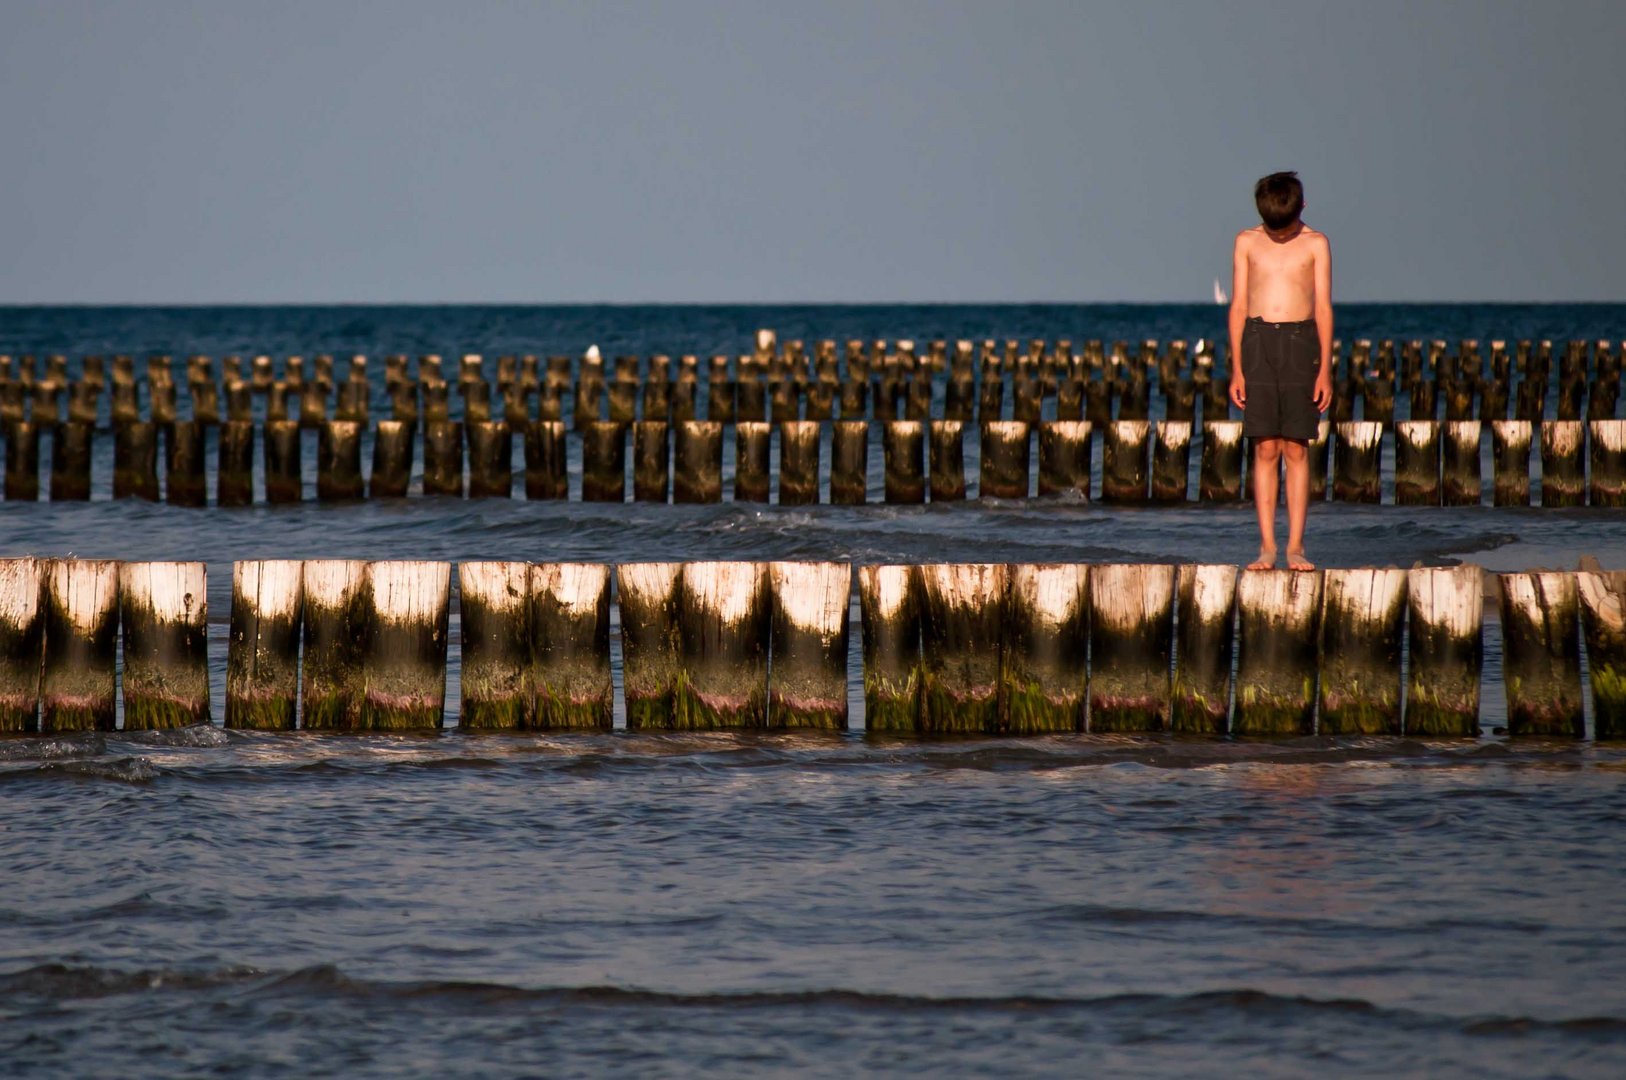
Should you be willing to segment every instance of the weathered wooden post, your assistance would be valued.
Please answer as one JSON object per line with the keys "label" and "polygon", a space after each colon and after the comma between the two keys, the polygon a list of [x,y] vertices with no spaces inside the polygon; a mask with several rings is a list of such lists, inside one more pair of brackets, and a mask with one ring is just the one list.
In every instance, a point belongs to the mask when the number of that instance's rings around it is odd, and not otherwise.
{"label": "weathered wooden post", "polygon": [[682,659],[682,630],[678,615],[678,594],[683,565],[678,563],[619,564],[615,569],[623,655],[623,687],[628,729],[668,729],[676,726],[675,695]]}
{"label": "weathered wooden post", "polygon": [[458,566],[461,655],[461,708],[459,726],[472,729],[512,730],[530,727],[535,696],[532,680],[530,565],[524,562],[464,562]]}
{"label": "weathered wooden post", "polygon": [[1182,503],[1186,501],[1189,485],[1190,447],[1192,426],[1190,420],[1166,420],[1156,424],[1156,437],[1152,445],[1151,500],[1160,503]]}
{"label": "weathered wooden post", "polygon": [[663,420],[645,420],[633,425],[633,497],[636,502],[667,503],[670,476],[668,422]]}
{"label": "weathered wooden post", "polygon": [[1480,449],[1482,422],[1477,420],[1454,420],[1445,422],[1442,441],[1443,504],[1450,506],[1476,506],[1482,502],[1482,478]]}
{"label": "weathered wooden post", "polygon": [[1316,437],[1309,441],[1307,448],[1309,465],[1309,493],[1311,502],[1325,501],[1328,489],[1328,459],[1331,440],[1332,424],[1324,420],[1318,423]]}
{"label": "weathered wooden post", "polygon": [[469,470],[468,493],[469,498],[508,498],[512,496],[513,474],[513,441],[511,428],[507,421],[488,421],[471,422],[465,425],[468,447]]}
{"label": "weathered wooden post", "polygon": [[1496,420],[1491,423],[1493,464],[1493,504],[1497,506],[1529,505],[1530,500],[1530,456],[1532,437],[1532,423],[1526,420]]}
{"label": "weathered wooden post", "polygon": [[861,615],[866,731],[872,734],[914,733],[921,729],[921,601],[918,568],[910,566],[864,566],[859,568],[859,591]]}
{"label": "weathered wooden post", "polygon": [[[611,728],[613,721],[613,694],[609,646],[610,600],[610,567],[600,564],[546,563],[531,565],[529,578],[531,663],[529,679],[535,695],[531,713],[531,725],[542,729]],[[629,727],[664,726],[633,723],[632,698],[629,694]],[[629,628],[623,621],[623,640],[628,641]],[[670,709],[670,687],[664,709]],[[636,663],[625,671],[635,672]]]}
{"label": "weathered wooden post", "polygon": [[816,505],[820,497],[820,470],[819,461],[821,426],[817,420],[798,420],[779,423],[780,454],[779,461],[779,501],[781,505]]}
{"label": "weathered wooden post", "polygon": [[958,419],[932,420],[929,425],[929,489],[931,502],[963,501],[966,496],[963,438],[964,421]]}
{"label": "weathered wooden post", "polygon": [[425,561],[381,561],[367,564],[366,648],[362,666],[363,688],[360,725],[366,730],[413,730],[438,729],[442,724],[445,696],[447,641],[450,599],[450,563]]}
{"label": "weathered wooden post", "polygon": [[43,642],[40,682],[41,715],[38,729],[45,734],[86,730],[113,731],[116,723],[115,675],[118,632],[118,562],[101,560],[53,559],[44,567]]}
{"label": "weathered wooden post", "polygon": [[1233,733],[1248,735],[1311,735],[1314,731],[1316,696],[1316,667],[1322,571],[1244,570],[1238,581],[1239,636]]}
{"label": "weathered wooden post", "polygon": [[1381,475],[1380,471],[1383,425],[1377,422],[1349,421],[1335,424],[1333,498],[1340,501],[1375,503],[1381,502]]}
{"label": "weathered wooden post", "polygon": [[768,584],[771,597],[771,624],[768,723],[772,728],[807,728],[845,731],[848,725],[847,663],[851,567],[845,563],[776,562],[768,564]]}
{"label": "weathered wooden post", "polygon": [[841,383],[839,390],[839,412],[842,420],[856,422],[866,419],[868,411],[868,384],[866,379],[851,377]]}
{"label": "weathered wooden post", "polygon": [[863,505],[867,500],[868,442],[868,421],[843,419],[832,424],[830,503],[838,505]]}
{"label": "weathered wooden post", "polygon": [[1134,503],[1146,501],[1148,478],[1147,464],[1150,423],[1145,420],[1118,420],[1106,426],[1104,432],[1102,486],[1102,502],[1107,503]]}
{"label": "weathered wooden post", "polygon": [[1583,505],[1585,500],[1585,487],[1582,456],[1584,424],[1577,420],[1544,421],[1541,426],[1541,505],[1545,507],[1570,507]]}
{"label": "weathered wooden post", "polygon": [[681,662],[674,690],[674,726],[680,729],[758,728],[765,726],[770,614],[765,564],[746,562],[698,562],[685,564],[679,579],[677,615],[681,633]]}
{"label": "weathered wooden post", "polygon": [[317,497],[319,501],[335,501],[361,499],[365,491],[361,468],[361,422],[351,420],[328,420],[322,422],[318,433]]}
{"label": "weathered wooden post", "polygon": [[1480,567],[1466,565],[1446,568],[1415,568],[1408,572],[1409,641],[1408,670],[1404,726],[1406,734],[1428,737],[1477,736],[1483,649],[1481,634],[1483,602]]}
{"label": "weathered wooden post", "polygon": [[1439,423],[1432,420],[1410,420],[1395,422],[1395,501],[1397,505],[1439,505],[1441,496]]}
{"label": "weathered wooden post", "polygon": [[1230,708],[1237,568],[1230,564],[1212,565],[1184,564],[1177,568],[1177,639],[1170,708],[1170,729],[1176,732],[1216,735],[1226,734]]}
{"label": "weathered wooden post", "polygon": [[412,469],[415,431],[415,421],[394,419],[378,421],[375,429],[372,468],[368,483],[368,495],[372,498],[402,498],[408,494]]}
{"label": "weathered wooden post", "polygon": [[731,424],[737,421],[736,394],[736,384],[732,381],[713,378],[709,382],[707,388],[707,421]]}
{"label": "weathered wooden post", "polygon": [[1090,635],[1089,730],[1096,733],[1149,731],[1163,728],[1170,711],[1170,661],[1172,644],[1175,571],[1173,566],[1150,564],[1105,564],[1092,566],[1088,576],[1091,617]]}
{"label": "weathered wooden post", "polygon": [[1576,576],[1586,646],[1593,707],[1593,736],[1598,741],[1626,738],[1626,571],[1583,571]]}
{"label": "weathered wooden post", "polygon": [[464,493],[464,438],[462,421],[428,420],[425,426],[423,445],[423,478],[422,489],[425,496],[445,496],[462,497]]}
{"label": "weathered wooden post", "polygon": [[304,630],[300,685],[302,728],[313,730],[355,730],[362,727],[363,665],[366,657],[370,602],[367,562],[349,560],[312,560],[302,563],[300,613]]}
{"label": "weathered wooden post", "polygon": [[1322,659],[1320,674],[1320,733],[1327,735],[1400,735],[1402,731],[1401,693],[1401,661],[1404,618],[1407,604],[1407,572],[1399,569],[1354,568],[1324,571],[1321,619]]}
{"label": "weathered wooden post", "polygon": [[38,450],[39,422],[14,419],[6,425],[4,489],[5,499],[9,501],[36,501],[39,497],[39,461]]}
{"label": "weathered wooden post", "polygon": [[1038,734],[1085,730],[1089,628],[1088,566],[1083,564],[1017,565],[1009,566],[1005,608],[1002,709],[998,731],[1011,734]]}
{"label": "weathered wooden post", "polygon": [[766,503],[770,501],[771,486],[770,465],[770,447],[771,425],[763,421],[741,421],[736,423],[736,450],[734,502]]}
{"label": "weathered wooden post", "polygon": [[262,454],[265,470],[264,484],[267,503],[273,504],[296,503],[303,499],[303,481],[301,463],[301,440],[298,421],[266,421],[262,430]]}
{"label": "weathered wooden post", "polygon": [[32,732],[38,729],[43,631],[43,592],[49,572],[49,561],[24,557],[0,559],[0,732]]}
{"label": "weathered wooden post", "polygon": [[525,488],[527,500],[563,500],[568,498],[568,478],[564,423],[557,419],[535,421],[526,425],[524,442],[525,462]]}
{"label": "weathered wooden post", "polygon": [[1030,425],[1023,421],[984,421],[981,426],[979,472],[979,498],[1026,499],[1029,493],[1030,453]]}
{"label": "weathered wooden post", "polygon": [[50,497],[52,501],[86,501],[90,499],[93,423],[81,421],[69,421],[56,425],[53,435],[51,466]]}
{"label": "weathered wooden post", "polygon": [[925,732],[995,734],[1001,730],[1000,694],[1004,644],[1004,617],[1007,568],[1002,564],[926,564],[917,568],[921,587],[922,665],[922,728]]}
{"label": "weathered wooden post", "polygon": [[1242,421],[1219,421],[1204,421],[1202,428],[1202,441],[1199,486],[1199,500],[1206,502],[1232,502],[1241,500],[1243,489],[1243,453],[1245,442],[1242,432]]}
{"label": "weathered wooden post", "polygon": [[123,637],[123,670],[124,731],[167,729],[211,722],[207,638],[206,567],[203,562],[135,562],[120,565],[119,588]]}
{"label": "weathered wooden post", "polygon": [[883,424],[883,444],[885,472],[885,501],[894,504],[916,504],[925,502],[926,484],[924,468],[924,425],[921,421],[905,420],[901,421],[888,421]]}
{"label": "weathered wooden post", "polygon": [[721,422],[688,420],[676,423],[674,452],[673,503],[719,503],[723,497],[721,475],[723,426]]}
{"label": "weathered wooden post", "polygon": [[254,439],[255,432],[253,421],[228,421],[220,427],[217,446],[216,503],[222,507],[234,507],[247,506],[253,503]]}
{"label": "weathered wooden post", "polygon": [[763,423],[768,422],[767,388],[760,378],[751,377],[738,380],[735,385],[735,413],[734,418],[736,422]]}
{"label": "weathered wooden post", "polygon": [[1090,495],[1090,462],[1092,426],[1088,421],[1066,420],[1039,424],[1039,468],[1038,491],[1041,496],[1051,494],[1072,494],[1087,503]]}
{"label": "weathered wooden post", "polygon": [[239,729],[294,730],[296,723],[300,676],[300,631],[303,601],[303,565],[299,561],[251,560],[234,563],[226,681],[225,727]]}
{"label": "weathered wooden post", "polygon": [[1499,594],[1503,644],[1503,673],[1510,735],[1584,737],[1584,729],[1579,646],[1578,593],[1575,574],[1566,572],[1499,573]]}
{"label": "weathered wooden post", "polygon": [[1591,506],[1626,507],[1626,420],[1604,419],[1589,421],[1590,447],[1590,472],[1589,491]]}

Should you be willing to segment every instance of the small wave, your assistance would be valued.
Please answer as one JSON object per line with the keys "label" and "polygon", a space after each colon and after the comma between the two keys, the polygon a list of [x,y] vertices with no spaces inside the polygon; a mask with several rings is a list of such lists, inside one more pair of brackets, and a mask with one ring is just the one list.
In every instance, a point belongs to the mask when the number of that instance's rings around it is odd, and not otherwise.
{"label": "small wave", "polygon": [[146,757],[100,757],[84,759],[51,760],[30,768],[8,770],[0,773],[0,779],[13,782],[53,775],[85,780],[109,780],[134,784],[148,783],[157,777],[158,769]]}
{"label": "small wave", "polygon": [[209,723],[200,723],[181,728],[147,731],[130,731],[119,734],[122,740],[140,745],[181,748],[217,748],[230,745],[232,739],[226,730]]}
{"label": "small wave", "polygon": [[27,735],[16,738],[0,738],[0,764],[18,762],[52,761],[100,756],[106,752],[105,739],[101,733],[88,732],[68,735],[42,736]]}

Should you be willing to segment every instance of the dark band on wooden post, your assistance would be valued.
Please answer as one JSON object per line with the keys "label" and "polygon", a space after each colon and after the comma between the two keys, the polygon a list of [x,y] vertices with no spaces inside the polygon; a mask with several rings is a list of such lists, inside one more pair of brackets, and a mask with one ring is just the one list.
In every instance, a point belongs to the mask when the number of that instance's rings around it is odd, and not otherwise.
{"label": "dark band on wooden post", "polygon": [[964,501],[966,495],[966,483],[964,459],[963,421],[959,419],[933,420],[929,425],[929,494],[932,502]]}
{"label": "dark band on wooden post", "polygon": [[721,476],[723,423],[716,421],[685,420],[676,423],[674,447],[673,502],[681,504],[719,503],[722,499],[722,481]]}
{"label": "dark band on wooden post", "polygon": [[1190,450],[1192,427],[1190,420],[1165,420],[1157,424],[1152,449],[1151,495],[1153,502],[1169,504],[1186,502],[1189,486]]}
{"label": "dark band on wooden post", "polygon": [[1493,472],[1493,504],[1497,506],[1515,506],[1528,505],[1530,501],[1530,457],[1533,429],[1531,422],[1526,420],[1497,420],[1492,422]]}
{"label": "dark band on wooden post", "polygon": [[979,471],[979,498],[1024,499],[1029,495],[1030,454],[1029,448],[1031,427],[1027,422],[988,420],[981,424]]}
{"label": "dark band on wooden post", "polygon": [[1541,425],[1541,505],[1545,507],[1571,507],[1583,505],[1585,500],[1585,487],[1582,452],[1584,439],[1584,423],[1578,420],[1544,421]]}
{"label": "dark band on wooden post", "polygon": [[252,421],[228,421],[220,427],[217,446],[216,503],[222,507],[236,507],[252,505],[254,498],[253,483],[255,430]]}
{"label": "dark band on wooden post", "polygon": [[1444,424],[1442,434],[1442,502],[1448,506],[1476,506],[1482,502],[1482,476],[1480,446],[1483,422],[1476,420],[1451,420]]}
{"label": "dark band on wooden post", "polygon": [[1019,564],[1008,567],[1005,613],[1001,732],[1016,735],[1080,731],[1085,728],[1089,632],[1087,564]]}
{"label": "dark band on wooden post", "polygon": [[684,564],[679,583],[678,620],[681,631],[682,655],[674,695],[674,726],[681,729],[758,728],[766,726],[768,647],[770,608],[764,564],[748,562],[701,562]]}
{"label": "dark band on wooden post", "polygon": [[525,487],[527,500],[565,500],[568,496],[568,474],[564,423],[557,419],[544,419],[527,424],[525,431]]}
{"label": "dark band on wooden post", "polygon": [[423,444],[423,495],[428,496],[440,495],[462,497],[464,492],[464,445],[463,422],[431,419],[425,425]]}
{"label": "dark band on wooden post", "polygon": [[734,502],[769,503],[771,490],[770,453],[771,424],[762,421],[740,421],[735,425],[736,445]]}
{"label": "dark band on wooden post", "polygon": [[301,617],[303,629],[301,676],[301,727],[312,730],[356,730],[362,727],[363,672],[370,607],[367,563],[348,560],[311,560],[303,563]]}
{"label": "dark band on wooden post", "polygon": [[119,587],[123,640],[123,730],[154,730],[210,723],[206,566],[201,562],[134,562],[120,565]]}
{"label": "dark band on wooden post", "polygon": [[303,499],[303,482],[301,462],[301,440],[299,422],[290,420],[280,421],[267,421],[262,429],[265,492],[267,502],[272,504],[297,503]]}
{"label": "dark band on wooden post", "polygon": [[1078,420],[1060,420],[1039,424],[1039,465],[1038,492],[1041,496],[1053,494],[1070,494],[1087,503],[1090,495],[1091,422]]}
{"label": "dark band on wooden post", "polygon": [[924,467],[924,425],[921,421],[905,420],[901,421],[888,421],[883,424],[883,452],[885,480],[885,501],[894,504],[916,504],[925,502],[926,486]]}
{"label": "dark band on wooden post", "polygon": [[25,557],[0,560],[0,732],[33,732],[38,730],[43,630],[43,595],[49,568],[49,561]]}
{"label": "dark band on wooden post", "polygon": [[1007,569],[1003,564],[929,564],[920,566],[922,647],[922,730],[931,733],[995,734],[1001,730],[1000,700],[1004,644],[1004,617]]}
{"label": "dark band on wooden post", "polygon": [[1184,564],[1177,571],[1177,640],[1170,710],[1170,729],[1176,732],[1219,735],[1226,734],[1230,707],[1237,568],[1233,565],[1208,565]]}
{"label": "dark band on wooden post", "polygon": [[408,494],[412,470],[416,426],[414,421],[394,419],[378,421],[374,434],[373,462],[368,487],[369,496],[373,498],[401,498]]}
{"label": "dark band on wooden post", "polygon": [[1202,441],[1199,486],[1199,500],[1206,502],[1234,502],[1242,499],[1244,443],[1242,421],[1204,421],[1202,428]]}
{"label": "dark band on wooden post", "polygon": [[1481,634],[1483,606],[1482,571],[1477,565],[1442,568],[1414,568],[1408,572],[1409,641],[1407,686],[1404,725],[1406,734],[1427,737],[1472,737],[1477,736],[1483,651]]}
{"label": "dark band on wooden post", "polygon": [[867,500],[868,442],[868,421],[843,419],[832,424],[830,503],[838,505],[863,505]]}
{"label": "dark band on wooden post", "polygon": [[[611,728],[613,721],[613,695],[609,645],[610,603],[610,569],[602,564],[548,563],[530,566],[530,603],[531,681],[535,695],[531,724],[538,729]],[[633,715],[629,699],[629,727]]]}
{"label": "dark band on wooden post", "polygon": [[118,632],[118,562],[102,560],[53,559],[46,568],[43,601],[43,642],[40,687],[41,711],[39,730],[46,734],[84,730],[113,731],[116,723],[115,679]]}
{"label": "dark band on wooden post", "polygon": [[1410,420],[1394,423],[1395,437],[1395,501],[1397,505],[1439,505],[1441,500],[1439,422],[1431,420]]}
{"label": "dark band on wooden post", "polygon": [[1170,565],[1101,564],[1092,566],[1088,576],[1091,616],[1091,659],[1089,731],[1098,733],[1160,730],[1170,712],[1170,661],[1172,644],[1175,571]]}
{"label": "dark band on wooden post", "polygon": [[1583,571],[1576,576],[1586,648],[1593,707],[1593,736],[1598,741],[1626,739],[1626,571]]}
{"label": "dark band on wooden post", "polygon": [[1324,572],[1321,621],[1322,659],[1320,674],[1320,733],[1327,735],[1401,735],[1401,662],[1403,629],[1407,603],[1407,572],[1399,569],[1333,569]]}
{"label": "dark band on wooden post", "polygon": [[469,466],[468,494],[469,498],[511,498],[513,483],[513,445],[512,430],[508,422],[487,420],[466,423]]}
{"label": "dark band on wooden post", "polygon": [[450,564],[440,561],[381,561],[367,564],[368,620],[363,668],[363,695],[360,725],[367,730],[437,730],[442,724],[445,699],[447,642],[450,599]]}
{"label": "dark band on wooden post", "polygon": [[781,505],[814,505],[820,501],[820,446],[822,425],[816,420],[786,421],[779,425],[780,454],[779,463],[779,501]]}
{"label": "dark band on wooden post", "polygon": [[1103,435],[1102,503],[1134,503],[1146,501],[1148,490],[1148,445],[1151,423],[1146,420],[1118,420],[1106,425]]}
{"label": "dark band on wooden post", "polygon": [[364,496],[365,489],[361,468],[361,446],[362,422],[353,420],[330,420],[322,422],[318,433],[317,495],[318,501],[337,501],[359,499]]}
{"label": "dark band on wooden post", "polygon": [[678,618],[678,594],[683,564],[672,563],[618,564],[615,575],[623,658],[623,689],[628,729],[671,729],[676,723],[674,698],[682,659],[680,624]]}
{"label": "dark band on wooden post", "polygon": [[768,724],[775,729],[802,728],[845,731],[848,725],[848,696],[847,673],[851,568],[847,563],[815,562],[776,562],[768,564],[768,582],[771,599],[771,622]]}
{"label": "dark band on wooden post", "polygon": [[1380,467],[1383,431],[1383,425],[1374,421],[1348,421],[1335,424],[1336,437],[1334,455],[1333,497],[1340,501],[1376,503],[1381,502],[1381,478]]}
{"label": "dark band on wooden post", "polygon": [[1239,634],[1233,733],[1245,735],[1281,736],[1314,734],[1317,656],[1322,571],[1244,570],[1238,580]]}
{"label": "dark band on wooden post", "polygon": [[234,563],[226,680],[225,727],[238,729],[293,730],[296,725],[300,677],[300,632],[303,603],[303,566],[299,561],[255,560]]}
{"label": "dark band on wooden post", "polygon": [[921,605],[918,567],[893,565],[859,567],[859,578],[866,732],[874,734],[916,733],[921,726]]}
{"label": "dark band on wooden post", "polygon": [[668,422],[664,420],[644,420],[633,426],[633,499],[639,502],[667,503],[670,480],[670,463]]}
{"label": "dark band on wooden post", "polygon": [[1589,492],[1591,506],[1626,507],[1626,420],[1602,419],[1589,422],[1590,448],[1590,469]]}
{"label": "dark band on wooden post", "polygon": [[1540,735],[1581,738],[1584,734],[1578,622],[1578,592],[1575,574],[1566,572],[1499,573],[1500,617],[1503,641],[1503,673],[1510,735]]}
{"label": "dark band on wooden post", "polygon": [[461,705],[459,726],[472,729],[515,730],[530,726],[535,695],[532,680],[530,565],[524,562],[462,562],[458,568],[461,657]]}

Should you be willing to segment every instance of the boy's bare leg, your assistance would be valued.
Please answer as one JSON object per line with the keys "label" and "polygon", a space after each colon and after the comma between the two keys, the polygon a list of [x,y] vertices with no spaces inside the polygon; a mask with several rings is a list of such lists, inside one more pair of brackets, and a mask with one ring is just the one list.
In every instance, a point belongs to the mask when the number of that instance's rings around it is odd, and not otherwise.
{"label": "boy's bare leg", "polygon": [[1252,483],[1261,541],[1259,557],[1248,565],[1248,569],[1270,569],[1275,566],[1277,555],[1274,526],[1278,494],[1278,465],[1282,452],[1283,440],[1275,438],[1260,438],[1254,440]]}
{"label": "boy's bare leg", "polygon": [[1314,570],[1314,565],[1305,557],[1304,538],[1309,498],[1309,468],[1307,442],[1284,439],[1282,451],[1285,459],[1286,491],[1289,525],[1289,535],[1287,547],[1287,562],[1290,569],[1305,571]]}

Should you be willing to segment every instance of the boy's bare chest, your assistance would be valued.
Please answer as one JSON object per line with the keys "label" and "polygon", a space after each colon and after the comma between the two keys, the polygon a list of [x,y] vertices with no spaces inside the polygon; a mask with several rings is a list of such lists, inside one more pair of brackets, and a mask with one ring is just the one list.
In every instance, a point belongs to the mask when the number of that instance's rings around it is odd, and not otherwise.
{"label": "boy's bare chest", "polygon": [[1250,268],[1258,279],[1283,278],[1291,280],[1311,280],[1313,273],[1313,255],[1308,246],[1284,245],[1256,246],[1249,254]]}

